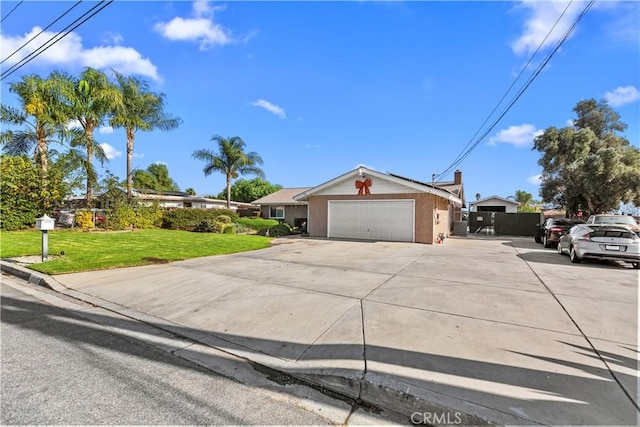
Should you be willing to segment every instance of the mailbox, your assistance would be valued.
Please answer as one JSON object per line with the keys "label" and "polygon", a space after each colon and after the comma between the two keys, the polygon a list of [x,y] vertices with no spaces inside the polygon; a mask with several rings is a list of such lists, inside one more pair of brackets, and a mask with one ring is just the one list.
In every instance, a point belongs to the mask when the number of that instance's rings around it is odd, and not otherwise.
{"label": "mailbox", "polygon": [[49,217],[45,214],[42,218],[38,218],[37,217],[35,226],[37,230],[45,231],[49,230],[53,230],[55,225],[55,221],[54,219]]}

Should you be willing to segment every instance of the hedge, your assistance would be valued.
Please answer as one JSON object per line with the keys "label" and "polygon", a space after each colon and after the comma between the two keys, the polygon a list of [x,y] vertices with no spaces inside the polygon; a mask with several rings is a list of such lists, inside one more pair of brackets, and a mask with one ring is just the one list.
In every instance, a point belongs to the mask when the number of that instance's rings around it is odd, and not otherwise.
{"label": "hedge", "polygon": [[167,211],[162,218],[162,228],[176,230],[194,231],[197,229],[203,231],[208,228],[216,229],[215,222],[220,223],[218,216],[227,216],[233,221],[237,220],[238,216],[235,212],[225,209],[210,209],[188,208],[184,208]]}

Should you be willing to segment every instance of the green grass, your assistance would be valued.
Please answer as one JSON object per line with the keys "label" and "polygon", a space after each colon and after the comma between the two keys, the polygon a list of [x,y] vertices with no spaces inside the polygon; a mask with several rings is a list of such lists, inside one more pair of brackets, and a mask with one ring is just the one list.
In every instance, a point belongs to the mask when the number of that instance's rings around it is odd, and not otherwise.
{"label": "green grass", "polygon": [[[57,274],[142,265],[174,261],[206,256],[234,253],[265,248],[270,245],[270,238],[256,235],[240,235],[205,233],[197,233],[182,231],[153,229],[121,232],[83,232],[75,230],[57,230],[49,232],[49,255],[56,255],[64,251],[65,256],[42,263],[32,264],[29,268],[48,274]],[[0,258],[41,254],[41,231],[36,231],[0,232]]]}
{"label": "green grass", "polygon": [[279,221],[273,219],[255,218],[245,217],[241,217],[236,220],[236,222],[247,227],[258,231],[269,228],[275,225],[279,224]]}

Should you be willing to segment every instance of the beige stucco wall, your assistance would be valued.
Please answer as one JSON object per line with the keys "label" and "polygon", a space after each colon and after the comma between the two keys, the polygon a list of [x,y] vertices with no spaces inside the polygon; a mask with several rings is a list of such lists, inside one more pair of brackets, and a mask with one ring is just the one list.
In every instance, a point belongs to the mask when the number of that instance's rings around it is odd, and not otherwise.
{"label": "beige stucco wall", "polygon": [[[351,195],[338,195],[310,196],[309,201],[309,210],[308,231],[311,237],[327,237],[328,200],[372,200],[411,199],[415,200],[415,242],[432,244],[440,231],[449,236],[449,220],[447,200],[431,194],[421,193],[412,193],[408,194],[379,194],[355,197]],[[440,213],[439,221],[436,225],[436,213]]]}
{"label": "beige stucco wall", "polygon": [[[292,227],[294,227],[294,220],[298,218],[307,218],[307,205],[284,205],[285,216],[284,221]],[[262,205],[260,209],[261,209],[261,217],[269,219],[270,217],[270,205]]]}

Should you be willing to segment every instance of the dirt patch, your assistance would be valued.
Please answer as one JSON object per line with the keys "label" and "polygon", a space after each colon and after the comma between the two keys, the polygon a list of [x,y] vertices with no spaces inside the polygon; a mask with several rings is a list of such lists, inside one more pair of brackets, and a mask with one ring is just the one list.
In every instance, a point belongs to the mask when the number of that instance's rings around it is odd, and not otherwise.
{"label": "dirt patch", "polygon": [[151,257],[146,257],[142,260],[155,264],[165,264],[171,262],[171,260],[159,258]]}
{"label": "dirt patch", "polygon": [[[1,260],[22,265],[29,265],[43,262],[42,261],[42,255],[32,255],[28,256],[24,256],[7,258]],[[50,261],[61,258],[63,255],[48,255],[48,261]]]}

